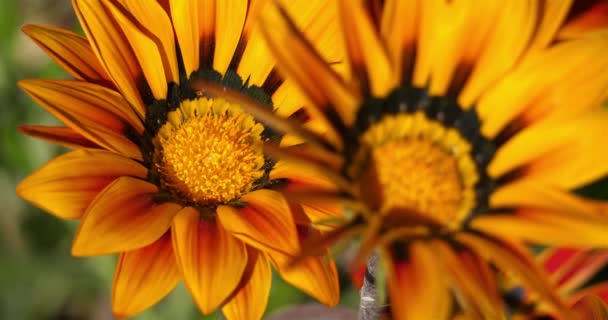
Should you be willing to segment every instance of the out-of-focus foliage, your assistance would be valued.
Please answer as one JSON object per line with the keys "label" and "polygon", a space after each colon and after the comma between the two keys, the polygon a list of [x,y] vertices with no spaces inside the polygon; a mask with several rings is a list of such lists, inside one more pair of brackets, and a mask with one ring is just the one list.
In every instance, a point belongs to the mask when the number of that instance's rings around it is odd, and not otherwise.
{"label": "out-of-focus foliage", "polygon": [[[56,120],[37,105],[17,87],[17,81],[26,78],[67,78],[66,74],[31,41],[21,33],[20,28],[25,23],[47,24],[67,28],[77,29],[78,25],[69,2],[60,0],[0,0],[0,260],[0,319],[92,319],[99,320],[112,319],[110,308],[110,296],[115,257],[76,258],[70,255],[71,241],[78,221],[65,221],[51,216],[19,199],[15,193],[15,186],[22,179],[56,155],[65,152],[63,148],[24,136],[16,130],[20,124],[39,124],[50,125],[59,124]],[[200,316],[184,286],[180,285],[170,296],[157,306],[137,316],[136,320],[173,319],[221,319],[217,314],[206,317]],[[312,301],[306,295],[290,287],[275,275],[267,312],[268,314],[284,306]],[[358,294],[352,289],[345,289],[342,301],[353,308],[358,302]],[[349,281],[343,281],[347,288]]]}

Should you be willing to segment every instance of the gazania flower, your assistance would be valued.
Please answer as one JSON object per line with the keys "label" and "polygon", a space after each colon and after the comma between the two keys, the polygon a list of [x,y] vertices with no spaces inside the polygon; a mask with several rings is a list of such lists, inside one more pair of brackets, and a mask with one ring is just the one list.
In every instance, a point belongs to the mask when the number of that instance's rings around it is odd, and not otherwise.
{"label": "gazania flower", "polygon": [[361,236],[360,262],[375,248],[381,249],[393,319],[445,319],[456,313],[482,319],[504,319],[504,305],[496,283],[496,270],[503,270],[565,318],[569,312],[523,244],[530,243],[588,248],[608,246],[606,204],[580,197],[570,192],[608,174],[608,149],[603,144],[608,133],[608,110],[599,107],[606,97],[608,85],[608,33],[599,26],[584,33],[585,23],[569,36],[558,37],[573,1],[462,1],[421,1],[393,0],[377,2],[339,0],[342,41],[348,49],[346,76],[335,72],[294,23],[289,12],[268,13],[262,27],[284,75],[295,80],[314,106],[309,113],[316,126],[297,126],[288,120],[285,127],[306,141],[305,148],[267,149],[287,159],[298,157],[313,171],[322,172],[334,181],[338,191],[311,186],[286,193],[292,198],[342,203],[354,214],[336,230],[324,237],[325,244],[355,235]]}
{"label": "gazania flower", "polygon": [[[168,294],[182,278],[200,310],[207,314],[220,307],[227,319],[260,319],[265,309],[271,282],[270,264],[274,265],[283,278],[329,306],[337,303],[339,292],[334,263],[322,254],[308,259],[304,265],[289,270],[284,267],[286,260],[300,252],[300,241],[316,233],[305,213],[318,214],[322,208],[304,207],[287,202],[275,189],[287,187],[300,176],[296,164],[288,161],[274,161],[263,154],[263,143],[280,143],[281,136],[258,122],[238,105],[192,89],[192,83],[203,79],[241,92],[287,117],[304,105],[290,84],[276,74],[273,60],[265,46],[256,23],[258,15],[269,8],[268,1],[126,1],[74,0],[73,5],[87,38],[65,30],[43,26],[26,26],[23,30],[72,75],[75,80],[23,80],[19,85],[47,110],[64,123],[65,127],[23,126],[23,133],[76,149],[53,160],[26,179],[16,189],[20,196],[58,217],[81,220],[72,248],[73,255],[84,256],[119,253],[113,284],[112,305],[116,317],[132,316],[153,305]],[[299,14],[298,23],[330,60],[338,47],[330,46],[335,10],[324,1],[287,1],[288,11]]]}

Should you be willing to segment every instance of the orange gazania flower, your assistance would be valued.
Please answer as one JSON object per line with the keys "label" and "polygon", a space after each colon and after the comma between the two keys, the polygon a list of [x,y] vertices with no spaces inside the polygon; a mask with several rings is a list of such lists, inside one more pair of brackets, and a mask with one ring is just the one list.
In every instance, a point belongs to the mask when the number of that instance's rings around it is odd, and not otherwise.
{"label": "orange gazania flower", "polygon": [[269,13],[263,23],[264,33],[283,73],[290,79],[294,79],[315,107],[310,109],[310,117],[321,126],[298,126],[286,121],[286,128],[306,141],[305,148],[266,148],[275,155],[288,159],[299,157],[304,164],[332,179],[339,190],[311,187],[285,193],[292,198],[343,203],[352,215],[319,243],[325,244],[357,235],[361,237],[360,262],[374,249],[379,249],[384,261],[387,288],[393,319],[445,319],[459,313],[478,319],[502,319],[507,316],[496,280],[497,270],[502,270],[540,298],[547,307],[566,319],[570,313],[541,268],[535,262],[523,244],[532,243],[583,248],[608,247],[608,209],[605,203],[586,199],[570,192],[608,174],[608,150],[603,144],[608,133],[608,110],[599,106],[606,98],[608,83],[608,35],[606,24],[584,33],[585,25],[569,36],[559,36],[573,1],[497,1],[389,0],[382,2],[339,0],[342,41],[347,47],[348,72],[343,76],[334,71],[302,33],[285,10]]}
{"label": "orange gazania flower", "polygon": [[[296,268],[285,269],[285,261],[300,252],[300,241],[317,233],[306,214],[318,215],[325,209],[288,203],[275,189],[287,187],[299,177],[298,165],[288,161],[275,161],[263,155],[262,144],[281,142],[281,135],[263,126],[237,105],[192,89],[192,83],[202,79],[239,91],[287,117],[303,106],[292,86],[276,73],[273,60],[265,46],[255,21],[261,12],[270,9],[269,1],[192,1],[186,0],[150,1],[73,0],[73,5],[87,37],[53,27],[30,25],[23,30],[72,75],[75,80],[23,80],[19,85],[48,111],[64,123],[65,127],[23,126],[23,133],[76,149],[53,160],[24,180],[16,189],[20,196],[56,216],[67,219],[82,219],[73,243],[72,253],[77,256],[120,253],[113,282],[112,306],[115,316],[132,316],[155,304],[167,294],[183,279],[199,309],[206,314],[220,307],[227,319],[260,319],[266,307],[271,280],[270,265],[274,266],[284,279],[326,304],[335,305],[338,301],[339,291],[334,263],[322,253]],[[329,60],[339,47],[330,46],[335,12],[326,1],[285,1],[289,11],[298,14],[297,25],[305,29]],[[312,21],[323,24],[323,29],[312,25]]]}

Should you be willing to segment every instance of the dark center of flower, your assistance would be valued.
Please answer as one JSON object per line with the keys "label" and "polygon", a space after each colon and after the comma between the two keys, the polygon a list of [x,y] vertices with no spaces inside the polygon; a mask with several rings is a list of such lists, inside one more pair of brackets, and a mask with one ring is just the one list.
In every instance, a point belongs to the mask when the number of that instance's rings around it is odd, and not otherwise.
{"label": "dark center of flower", "polygon": [[[479,133],[480,124],[474,109],[465,110],[456,104],[455,100],[447,97],[427,97],[425,90],[401,86],[384,99],[369,98],[359,111],[355,125],[354,137],[345,142],[348,162],[345,167],[345,174],[352,180],[358,182],[362,197],[370,209],[380,214],[391,215],[399,211],[401,215],[413,214],[417,221],[430,221],[435,225],[451,229],[461,227],[473,214],[487,210],[488,195],[494,187],[494,181],[487,176],[485,168],[494,154],[495,146]],[[413,221],[408,218],[401,221]]]}

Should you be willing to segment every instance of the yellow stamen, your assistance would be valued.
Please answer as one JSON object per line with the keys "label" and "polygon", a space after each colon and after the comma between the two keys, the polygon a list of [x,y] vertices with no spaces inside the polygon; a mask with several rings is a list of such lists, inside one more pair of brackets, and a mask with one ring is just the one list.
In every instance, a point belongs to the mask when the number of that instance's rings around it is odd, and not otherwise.
{"label": "yellow stamen", "polygon": [[200,205],[216,205],[237,199],[252,188],[254,182],[263,176],[264,159],[261,134],[264,128],[236,105],[231,104],[222,99],[199,98],[194,100],[183,101],[178,109],[168,114],[168,121],[159,131],[154,141],[155,145],[154,163],[161,180],[161,186],[183,201]]}
{"label": "yellow stamen", "polygon": [[368,129],[361,137],[361,147],[355,161],[349,170],[349,174],[359,177],[361,192],[372,209],[384,214],[399,211],[404,213],[409,212],[419,217],[425,218],[450,228],[456,228],[475,206],[475,192],[474,187],[479,178],[475,164],[470,154],[471,146],[455,129],[447,128],[437,121],[427,119],[421,112],[413,114],[402,114],[386,116],[379,122]]}

